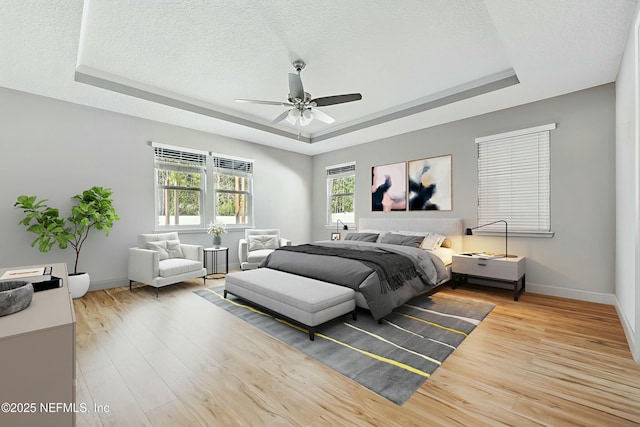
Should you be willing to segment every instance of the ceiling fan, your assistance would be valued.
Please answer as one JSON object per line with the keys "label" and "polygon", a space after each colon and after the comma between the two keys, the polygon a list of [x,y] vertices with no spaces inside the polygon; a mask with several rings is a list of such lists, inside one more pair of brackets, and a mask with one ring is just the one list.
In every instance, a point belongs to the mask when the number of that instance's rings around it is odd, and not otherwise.
{"label": "ceiling fan", "polygon": [[237,99],[234,101],[239,102],[292,107],[275,118],[271,123],[273,124],[278,123],[286,119],[290,124],[295,125],[297,121],[300,126],[305,126],[311,122],[314,118],[328,124],[335,122],[335,119],[322,111],[316,108],[361,100],[363,95],[358,93],[329,96],[312,99],[310,93],[304,91],[300,74],[306,65],[304,61],[300,60],[296,60],[292,64],[298,74],[290,73],[288,75],[289,89],[288,102],[267,101],[244,99]]}

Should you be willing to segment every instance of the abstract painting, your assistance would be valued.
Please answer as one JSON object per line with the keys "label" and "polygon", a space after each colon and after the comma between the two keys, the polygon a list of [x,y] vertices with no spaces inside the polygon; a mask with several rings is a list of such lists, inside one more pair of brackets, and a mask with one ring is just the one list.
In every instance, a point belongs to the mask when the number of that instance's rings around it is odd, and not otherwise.
{"label": "abstract painting", "polygon": [[452,210],[452,155],[441,156],[409,161],[408,179],[409,185],[409,210],[413,211],[420,210]]}
{"label": "abstract painting", "polygon": [[372,167],[372,211],[402,211],[406,210],[406,196],[407,192],[406,179],[406,162],[396,163]]}

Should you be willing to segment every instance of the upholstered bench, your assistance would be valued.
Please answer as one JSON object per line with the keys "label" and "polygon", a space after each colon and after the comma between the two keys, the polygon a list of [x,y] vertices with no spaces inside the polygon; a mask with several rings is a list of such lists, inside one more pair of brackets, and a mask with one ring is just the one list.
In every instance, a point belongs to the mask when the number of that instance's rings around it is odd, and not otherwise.
{"label": "upholstered bench", "polygon": [[225,284],[224,297],[229,293],[234,295],[303,325],[308,328],[310,340],[314,340],[316,327],[329,321],[351,312],[354,320],[356,319],[355,293],[353,289],[267,268],[257,269],[231,273],[225,277]]}

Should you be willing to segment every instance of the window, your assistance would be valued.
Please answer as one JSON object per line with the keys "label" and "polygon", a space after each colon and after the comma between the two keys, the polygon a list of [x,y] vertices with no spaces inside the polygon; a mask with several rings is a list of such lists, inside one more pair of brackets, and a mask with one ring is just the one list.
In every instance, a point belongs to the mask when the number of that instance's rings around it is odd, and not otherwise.
{"label": "window", "polygon": [[215,216],[216,220],[231,226],[236,225],[248,226],[253,224],[252,193],[253,161],[245,159],[235,158],[213,154],[214,188],[215,193],[214,200]]}
{"label": "window", "polygon": [[159,228],[168,227],[204,227],[204,191],[206,180],[206,153],[193,150],[171,148],[153,143],[155,158],[155,186],[156,224]]}
{"label": "window", "polygon": [[327,218],[328,224],[336,224],[338,220],[346,224],[355,224],[354,198],[355,188],[355,162],[326,167],[327,181],[327,199],[328,213]]}
{"label": "window", "polygon": [[[555,129],[555,124],[551,124],[532,128],[484,137],[476,139],[478,154],[478,225],[486,224],[494,221],[503,220],[508,221],[509,233],[537,234],[551,236],[550,205],[550,130]],[[503,231],[504,227],[501,223],[494,226],[488,226],[479,231]]]}

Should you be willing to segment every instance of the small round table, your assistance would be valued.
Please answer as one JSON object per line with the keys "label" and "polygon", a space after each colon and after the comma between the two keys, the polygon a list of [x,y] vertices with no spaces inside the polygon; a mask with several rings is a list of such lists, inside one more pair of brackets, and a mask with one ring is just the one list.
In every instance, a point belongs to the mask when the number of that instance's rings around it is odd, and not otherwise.
{"label": "small round table", "polygon": [[[204,266],[207,271],[207,276],[205,276],[205,283],[207,279],[216,279],[224,277],[229,271],[229,264],[228,247],[209,247],[204,249]],[[225,257],[225,272],[218,272],[218,254],[224,251]],[[211,254],[212,262],[212,272],[213,273],[209,274],[209,261],[208,263],[209,258],[206,254]],[[220,277],[210,277],[208,276],[219,275],[223,275]]]}

